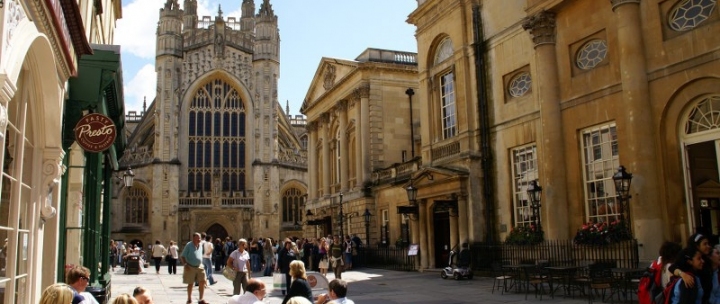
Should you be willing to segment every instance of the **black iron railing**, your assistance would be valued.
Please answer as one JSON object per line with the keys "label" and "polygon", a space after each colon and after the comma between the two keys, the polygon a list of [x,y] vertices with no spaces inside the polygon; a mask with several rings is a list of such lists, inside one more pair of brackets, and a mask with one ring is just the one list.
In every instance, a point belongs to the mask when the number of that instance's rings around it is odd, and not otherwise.
{"label": "black iron railing", "polygon": [[359,248],[358,254],[355,258],[359,261],[362,261],[363,266],[371,268],[377,268],[391,270],[395,270],[410,271],[415,270],[415,260],[418,256],[408,256],[408,249],[404,248],[382,247],[370,248],[364,247],[366,248]]}

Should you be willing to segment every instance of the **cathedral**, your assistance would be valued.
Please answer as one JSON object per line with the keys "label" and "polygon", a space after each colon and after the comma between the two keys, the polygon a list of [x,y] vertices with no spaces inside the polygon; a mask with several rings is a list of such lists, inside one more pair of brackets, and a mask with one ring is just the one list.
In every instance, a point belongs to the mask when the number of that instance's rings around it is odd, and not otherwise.
{"label": "cathedral", "polygon": [[257,12],[253,0],[243,0],[241,18],[224,16],[220,7],[216,17],[197,17],[197,0],[185,0],[182,10],[176,0],[167,0],[159,12],[156,52],[157,89],[155,99],[139,113],[129,113],[126,118],[129,127],[127,148],[119,161],[120,173],[129,169],[135,174],[132,187],[123,187],[118,180],[112,198],[112,239],[148,245],[158,240],[166,244],[171,240],[182,242],[189,241],[193,232],[207,232],[214,237],[283,237],[301,234],[302,211],[307,191],[306,179],[307,165],[305,119],[301,116],[290,117],[288,107],[284,111],[278,100],[278,81],[280,68],[278,19],[269,0],[264,0]]}

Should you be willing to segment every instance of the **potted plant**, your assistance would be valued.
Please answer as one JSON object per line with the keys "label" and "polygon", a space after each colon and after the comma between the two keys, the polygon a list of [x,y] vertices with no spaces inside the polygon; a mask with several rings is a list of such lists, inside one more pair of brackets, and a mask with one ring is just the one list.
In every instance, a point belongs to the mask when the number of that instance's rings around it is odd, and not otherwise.
{"label": "potted plant", "polygon": [[607,245],[627,240],[633,239],[631,231],[626,222],[617,219],[617,220],[611,222],[585,223],[578,231],[574,239],[574,244],[579,245]]}
{"label": "potted plant", "polygon": [[505,243],[509,245],[533,245],[538,244],[544,241],[544,232],[536,227],[532,222],[530,225],[520,225],[513,228],[505,239]]}

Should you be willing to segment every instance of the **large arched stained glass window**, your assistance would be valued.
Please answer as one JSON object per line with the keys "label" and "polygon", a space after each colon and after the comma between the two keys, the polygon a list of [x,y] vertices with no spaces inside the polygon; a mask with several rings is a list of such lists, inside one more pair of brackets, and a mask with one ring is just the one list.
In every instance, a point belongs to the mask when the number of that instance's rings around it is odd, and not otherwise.
{"label": "large arched stained glass window", "polygon": [[710,96],[701,99],[691,111],[688,116],[688,120],[686,124],[685,131],[686,134],[691,134],[720,128],[720,95],[716,95]]}
{"label": "large arched stained glass window", "polygon": [[283,195],[282,200],[283,204],[282,209],[282,222],[293,224],[302,221],[302,212],[301,205],[304,198],[303,193],[299,189],[295,188],[291,188],[286,191]]}
{"label": "large arched stained glass window", "polygon": [[246,168],[245,159],[245,147],[246,143],[245,132],[245,106],[237,90],[221,79],[213,79],[206,83],[196,91],[189,108],[188,119],[188,171],[187,179],[189,192],[209,192],[212,188],[213,176],[220,177],[220,183],[221,191],[228,192],[242,193],[245,189]]}

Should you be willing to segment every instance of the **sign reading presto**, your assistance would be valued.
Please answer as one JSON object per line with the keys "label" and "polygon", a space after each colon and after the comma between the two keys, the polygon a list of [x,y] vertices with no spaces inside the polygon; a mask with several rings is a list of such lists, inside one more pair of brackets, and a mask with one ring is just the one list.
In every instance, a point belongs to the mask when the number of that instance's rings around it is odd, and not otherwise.
{"label": "sign reading presto", "polygon": [[97,113],[92,113],[82,117],[76,125],[74,129],[75,137],[76,142],[87,152],[102,152],[110,148],[116,139],[117,133],[116,128],[112,120],[107,116]]}

